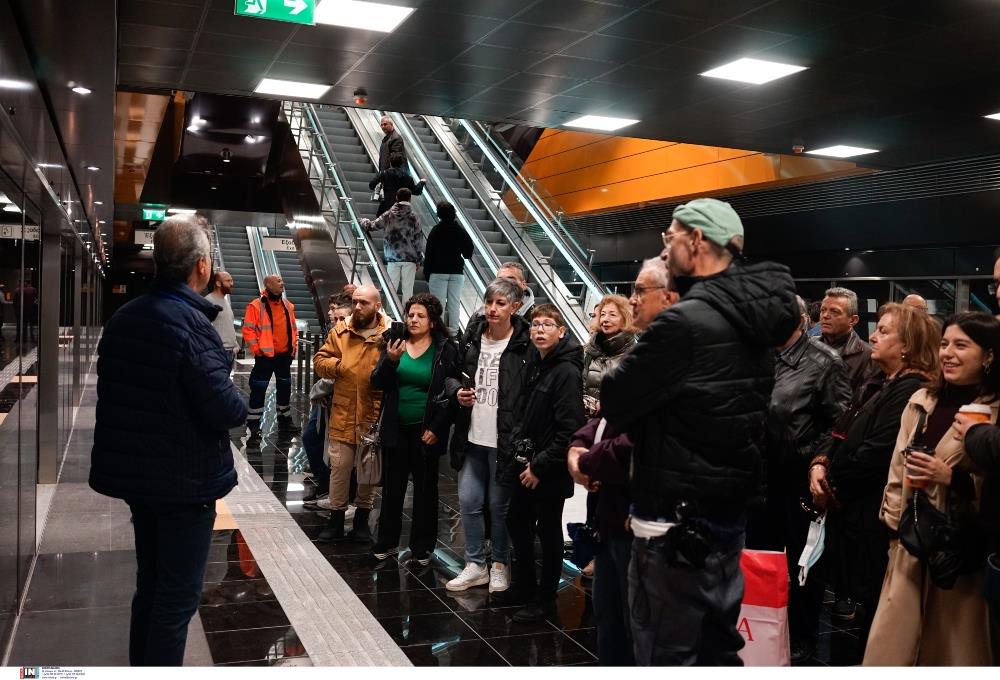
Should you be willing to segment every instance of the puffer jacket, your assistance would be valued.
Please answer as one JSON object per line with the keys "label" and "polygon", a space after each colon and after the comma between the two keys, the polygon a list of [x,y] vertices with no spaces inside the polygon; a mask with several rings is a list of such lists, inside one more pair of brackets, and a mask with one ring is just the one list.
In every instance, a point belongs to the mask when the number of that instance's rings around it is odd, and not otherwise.
{"label": "puffer jacket", "polygon": [[1000,551],[1000,427],[986,424],[978,424],[970,427],[965,436],[965,449],[969,457],[984,473],[984,479],[981,491],[980,515],[982,524],[988,537],[988,549],[990,553]]}
{"label": "puffer jacket", "polygon": [[[529,323],[518,315],[511,315],[513,331],[506,349],[500,358],[497,424],[497,440],[498,456],[507,455],[512,449],[515,428],[525,389],[527,353],[530,346]],[[485,316],[477,315],[471,319],[460,344],[459,353],[459,366],[455,375],[449,377],[446,382],[447,393],[456,405],[457,411],[454,428],[449,446],[450,464],[456,470],[460,470],[464,462],[472,409],[457,405],[457,392],[461,387],[460,373],[464,372],[470,376],[476,377],[482,336],[488,326]]]}
{"label": "puffer jacket", "polygon": [[368,231],[384,230],[383,254],[385,262],[407,262],[418,263],[422,262],[426,245],[426,241],[417,216],[413,211],[410,202],[398,201],[387,211],[373,221],[366,218],[361,220],[360,225]]}
{"label": "puffer jacket", "polygon": [[[522,400],[514,440],[527,439],[532,442],[534,453],[530,463],[532,471],[541,481],[533,492],[539,496],[569,498],[573,495],[573,481],[569,474],[566,461],[569,442],[572,436],[585,422],[582,399],[582,387],[579,378],[582,368],[582,354],[580,344],[568,334],[543,358],[533,345],[528,352],[527,377],[525,388],[526,398]],[[508,450],[504,456],[498,452],[497,477],[500,483],[513,487],[520,486],[519,476],[525,466],[515,461]]]}
{"label": "puffer jacket", "polygon": [[599,400],[601,381],[605,374],[612,368],[617,366],[625,352],[636,342],[636,334],[622,331],[609,338],[603,332],[599,331],[592,335],[584,347],[583,370],[583,380],[584,394]]}
{"label": "puffer jacket", "polygon": [[767,422],[767,462],[772,481],[778,477],[800,483],[804,482],[807,465],[827,440],[835,422],[846,410],[852,398],[846,368],[837,351],[803,333],[794,345],[776,359],[775,385],[772,393]]}
{"label": "puffer jacket", "polygon": [[743,518],[748,503],[759,496],[761,476],[760,443],[774,381],[774,348],[784,343],[800,321],[794,285],[786,267],[768,262],[750,265],[735,263],[717,275],[697,278],[677,277],[682,299],[658,316],[622,360],[602,381],[602,415],[615,427],[628,433],[634,447],[631,487],[635,515],[645,518],[675,519],[678,502],[687,501],[695,513],[710,520],[731,521]]}
{"label": "puffer jacket", "polygon": [[228,429],[242,425],[247,415],[247,404],[229,378],[230,358],[211,322],[220,309],[185,285],[179,284],[157,284],[153,291],[126,304],[116,312],[106,324],[98,347],[96,420],[89,483],[96,492],[118,498],[177,503],[210,503],[226,495],[236,484],[237,476],[234,468]]}
{"label": "puffer jacket", "polygon": [[376,421],[382,396],[380,391],[372,388],[370,378],[381,354],[381,334],[388,328],[385,316],[378,314],[376,332],[366,339],[345,321],[338,322],[328,336],[324,345],[314,356],[315,371],[320,377],[335,380],[328,431],[329,440],[355,444],[357,439],[356,427],[359,423]]}

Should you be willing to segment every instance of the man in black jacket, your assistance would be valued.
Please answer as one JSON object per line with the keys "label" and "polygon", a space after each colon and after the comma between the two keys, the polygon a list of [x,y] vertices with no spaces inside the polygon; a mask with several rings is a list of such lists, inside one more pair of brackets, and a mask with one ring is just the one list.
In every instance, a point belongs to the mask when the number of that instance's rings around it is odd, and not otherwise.
{"label": "man in black jacket", "polygon": [[379,161],[378,172],[384,172],[390,168],[390,160],[393,154],[399,154],[403,160],[402,168],[406,172],[406,155],[404,141],[400,135],[395,129],[392,119],[387,114],[381,118],[380,126],[385,136],[380,144],[379,155]]}
{"label": "man in black jacket", "polygon": [[820,310],[821,341],[837,351],[846,365],[852,394],[876,372],[877,367],[873,366],[871,359],[871,347],[854,331],[859,319],[859,309],[857,293],[841,286],[826,290]]}
{"label": "man in black jacket", "polygon": [[438,202],[436,213],[441,221],[433,227],[428,235],[424,261],[424,274],[427,279],[430,293],[439,299],[446,308],[446,319],[449,332],[454,334],[459,325],[462,292],[464,285],[464,260],[473,258],[474,246],[472,239],[462,226],[456,221],[457,213],[454,205],[446,201]]}
{"label": "man in black jacket", "polygon": [[132,604],[129,651],[130,665],[182,665],[188,623],[198,606],[215,517],[215,502],[237,485],[228,430],[244,424],[248,408],[229,377],[230,358],[211,322],[220,309],[200,296],[211,276],[210,241],[198,218],[178,215],[161,223],[154,235],[155,286],[151,292],[121,307],[107,323],[98,348],[98,398],[89,485],[98,493],[126,500],[132,512],[137,566],[137,588]]}
{"label": "man in black jacket", "polygon": [[813,457],[821,453],[836,421],[849,406],[851,395],[846,366],[836,351],[806,334],[809,320],[806,302],[797,297],[803,323],[776,352],[775,382],[768,413],[765,444],[767,489],[765,510],[751,513],[747,537],[747,548],[786,551],[791,582],[789,608],[792,661],[804,661],[814,650],[824,588],[820,580],[813,575],[803,587],[798,585],[798,559],[805,545],[811,517],[802,506],[802,499],[808,498],[808,466]]}
{"label": "man in black jacket", "polygon": [[669,230],[663,234],[666,255],[682,299],[658,316],[618,366],[604,378],[601,389],[603,416],[617,429],[627,432],[634,443],[631,480],[632,508],[631,527],[635,536],[629,583],[635,657],[638,665],[739,665],[743,640],[736,628],[743,592],[739,558],[744,542],[747,504],[760,494],[761,461],[758,449],[774,380],[774,347],[784,344],[799,321],[793,283],[786,267],[771,263],[748,265],[736,262],[743,247],[743,227],[732,206],[714,199],[697,199],[675,209]]}

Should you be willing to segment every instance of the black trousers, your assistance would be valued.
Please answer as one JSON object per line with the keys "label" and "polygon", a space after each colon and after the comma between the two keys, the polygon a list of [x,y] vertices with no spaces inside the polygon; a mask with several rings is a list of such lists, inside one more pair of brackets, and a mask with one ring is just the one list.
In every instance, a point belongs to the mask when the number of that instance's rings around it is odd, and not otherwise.
{"label": "black trousers", "polygon": [[397,446],[383,448],[384,463],[382,493],[382,503],[378,522],[376,551],[388,550],[399,546],[402,527],[402,508],[408,481],[412,475],[414,489],[412,522],[409,546],[414,555],[428,555],[435,549],[437,539],[438,499],[438,455],[428,455],[420,439],[424,430],[421,424],[401,426]]}
{"label": "black trousers", "polygon": [[[512,574],[514,586],[526,596],[540,603],[555,601],[562,566],[563,550],[562,516],[565,499],[560,497],[544,497],[519,484],[513,489],[507,516],[507,526],[515,556]],[[536,580],[534,542],[537,534],[541,548],[542,560],[541,579]]]}
{"label": "black trousers", "polygon": [[595,558],[595,568],[592,593],[597,624],[598,655],[600,666],[631,666],[635,665],[628,600],[628,573],[632,547],[632,537],[613,537],[604,539]]}

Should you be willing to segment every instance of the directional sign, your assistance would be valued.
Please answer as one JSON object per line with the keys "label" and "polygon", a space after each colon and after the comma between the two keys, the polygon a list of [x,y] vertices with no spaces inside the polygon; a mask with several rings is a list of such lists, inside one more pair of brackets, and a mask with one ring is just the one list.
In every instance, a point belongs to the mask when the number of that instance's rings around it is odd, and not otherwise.
{"label": "directional sign", "polygon": [[136,229],[134,233],[134,243],[140,245],[152,245],[155,232],[155,230],[140,230]]}
{"label": "directional sign", "polygon": [[315,25],[314,16],[316,0],[235,0],[235,14],[237,15],[309,25]]}
{"label": "directional sign", "polygon": [[166,208],[142,208],[142,219],[145,221],[161,221],[165,219],[166,215]]}
{"label": "directional sign", "polygon": [[0,224],[0,238],[5,239],[22,239],[30,241],[35,241],[39,240],[40,231],[38,226],[30,225],[23,226],[19,224]]}
{"label": "directional sign", "polygon": [[296,252],[295,242],[292,238],[262,237],[263,250],[271,251]]}

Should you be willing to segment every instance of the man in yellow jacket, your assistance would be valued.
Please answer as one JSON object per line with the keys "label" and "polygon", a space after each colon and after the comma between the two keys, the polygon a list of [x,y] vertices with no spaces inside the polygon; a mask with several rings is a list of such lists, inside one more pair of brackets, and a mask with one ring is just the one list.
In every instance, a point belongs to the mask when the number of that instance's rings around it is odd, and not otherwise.
{"label": "man in yellow jacket", "polygon": [[328,428],[330,469],[329,495],[331,514],[329,524],[316,539],[321,542],[335,542],[347,538],[366,543],[371,539],[368,520],[373,505],[375,486],[358,484],[352,530],[346,537],[344,531],[345,513],[348,507],[349,487],[357,440],[357,426],[362,423],[371,423],[378,418],[382,392],[371,389],[370,377],[381,355],[381,335],[388,328],[385,318],[380,312],[382,299],[374,286],[364,285],[353,291],[351,317],[336,324],[314,359],[315,371],[320,377],[335,380],[335,386]]}
{"label": "man in yellow jacket", "polygon": [[255,363],[250,375],[251,392],[247,422],[251,437],[259,436],[267,389],[273,373],[276,380],[277,419],[280,431],[293,433],[301,431],[290,414],[291,373],[290,369],[297,347],[297,331],[293,304],[283,297],[284,289],[283,281],[280,276],[272,275],[265,278],[265,289],[259,298],[253,300],[247,305],[242,327],[242,337],[254,355]]}

